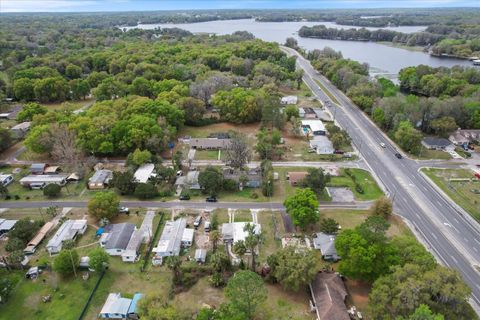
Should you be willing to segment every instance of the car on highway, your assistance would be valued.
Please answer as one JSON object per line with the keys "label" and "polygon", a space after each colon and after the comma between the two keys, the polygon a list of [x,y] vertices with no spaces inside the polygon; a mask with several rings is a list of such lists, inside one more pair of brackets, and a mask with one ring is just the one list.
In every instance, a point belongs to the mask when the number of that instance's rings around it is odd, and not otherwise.
{"label": "car on highway", "polygon": [[386,148],[386,144],[382,142],[381,141],[380,145],[382,148]]}
{"label": "car on highway", "polygon": [[216,197],[212,196],[206,198],[206,202],[217,202],[217,201]]}
{"label": "car on highway", "polygon": [[398,159],[402,159],[403,157],[400,153],[396,152],[398,153],[395,153],[395,155]]}

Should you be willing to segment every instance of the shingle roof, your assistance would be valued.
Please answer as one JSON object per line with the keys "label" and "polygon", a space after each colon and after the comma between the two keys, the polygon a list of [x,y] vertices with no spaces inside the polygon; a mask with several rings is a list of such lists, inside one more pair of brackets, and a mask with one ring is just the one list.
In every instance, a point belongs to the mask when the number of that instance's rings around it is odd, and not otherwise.
{"label": "shingle roof", "polygon": [[327,273],[323,272],[317,274],[314,280],[311,284],[312,295],[314,300],[317,311],[317,315],[320,320],[350,320],[350,318],[345,303],[345,299],[347,295],[347,291],[341,278],[336,273]]}
{"label": "shingle roof", "polygon": [[326,234],[321,232],[316,234],[316,238],[313,239],[314,248],[320,250],[323,256],[324,255],[325,255],[337,257],[337,252],[335,248],[335,235]]}
{"label": "shingle roof", "polygon": [[115,224],[107,226],[106,230],[109,234],[108,238],[105,245],[105,249],[121,249],[125,250],[135,229],[135,225],[130,223],[121,223],[119,224]]}
{"label": "shingle roof", "polygon": [[112,171],[108,170],[100,169],[102,170],[97,170],[94,174],[89,180],[89,183],[106,183],[112,176]]}
{"label": "shingle roof", "polygon": [[429,137],[425,137],[423,140],[424,143],[431,146],[445,147],[451,145],[451,142],[448,140],[444,138]]}

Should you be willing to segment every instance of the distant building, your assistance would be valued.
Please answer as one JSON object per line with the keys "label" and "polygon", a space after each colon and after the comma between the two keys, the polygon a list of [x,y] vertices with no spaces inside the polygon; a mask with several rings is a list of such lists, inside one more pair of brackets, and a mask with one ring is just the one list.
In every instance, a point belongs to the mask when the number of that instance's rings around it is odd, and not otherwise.
{"label": "distant building", "polygon": [[299,114],[300,118],[305,119],[316,119],[317,117],[317,115],[314,109],[309,107],[302,107],[304,108],[299,108]]}
{"label": "distant building", "polygon": [[444,150],[448,147],[452,145],[452,143],[448,140],[444,138],[429,137],[425,137],[421,142],[423,146],[427,149],[432,150]]}
{"label": "distant building", "polygon": [[139,319],[137,307],[138,302],[142,297],[143,295],[139,293],[135,293],[132,299],[123,298],[120,293],[110,293],[98,316],[99,318],[118,319]]}
{"label": "distant building", "polygon": [[200,150],[221,150],[228,149],[230,145],[231,141],[230,139],[208,138],[193,138],[189,140],[190,148]]}
{"label": "distant building", "polygon": [[35,163],[31,165],[29,169],[31,174],[41,175],[45,173],[44,172],[48,165],[45,163]]}
{"label": "distant building", "polygon": [[305,135],[313,135],[315,136],[320,135],[324,135],[326,134],[326,130],[324,125],[322,121],[320,120],[302,120],[302,128]]}
{"label": "distant building", "polygon": [[298,101],[298,97],[296,96],[286,96],[281,98],[280,103],[283,105],[296,105]]}
{"label": "distant building", "polygon": [[98,170],[97,170],[89,180],[88,185],[88,189],[94,190],[97,189],[105,189],[108,185],[110,181],[113,177],[113,173],[111,170],[102,169]]}
{"label": "distant building", "polygon": [[319,154],[324,155],[329,154],[333,154],[335,150],[331,141],[325,136],[320,135],[318,136],[314,136],[314,137],[310,142],[310,148],[314,149],[318,155]]}
{"label": "distant building", "polygon": [[12,127],[11,129],[13,137],[19,139],[24,137],[30,129],[31,125],[31,122],[22,122]]}
{"label": "distant building", "polygon": [[232,168],[227,167],[222,169],[223,175],[225,179],[231,179],[240,182],[240,178],[243,174],[248,180],[243,187],[255,188],[259,188],[261,186],[262,182],[261,168],[260,167],[248,169],[247,171],[242,171],[236,170]]}
{"label": "distant building", "polygon": [[313,245],[315,249],[320,250],[323,259],[327,261],[331,261],[335,262],[339,260],[340,258],[337,253],[335,246],[335,241],[336,235],[326,234],[321,232],[316,234],[316,236],[313,240]]}
{"label": "distant building", "polygon": [[462,129],[464,130],[460,129],[450,135],[449,139],[453,144],[458,145],[466,145],[473,142],[478,141],[480,141],[480,129],[474,129],[470,130]]}
{"label": "distant building", "polygon": [[245,242],[245,238],[248,236],[248,232],[244,230],[247,224],[254,224],[254,233],[258,235],[261,231],[261,225],[256,223],[250,222],[232,222],[230,223],[226,223],[222,224],[221,229],[222,239],[225,243],[229,243],[233,244],[240,240]]}
{"label": "distant building", "polygon": [[347,291],[343,282],[339,275],[334,273],[319,272],[310,285],[311,293],[315,307],[318,320],[351,320],[345,303],[345,299],[347,296]]}
{"label": "distant building", "polygon": [[129,242],[136,228],[134,224],[130,223],[120,223],[118,224],[110,224],[104,227],[104,231],[101,236],[100,240],[100,244],[105,250],[109,255],[115,256],[119,256],[123,254],[127,248]]}
{"label": "distant building", "polygon": [[139,183],[147,183],[150,178],[154,176],[155,176],[154,171],[155,167],[154,164],[144,164],[139,167],[134,174],[134,180]]}
{"label": "distant building", "polygon": [[27,187],[32,187],[35,185],[40,185],[45,186],[51,184],[56,184],[62,186],[66,184],[67,182],[66,180],[67,176],[65,175],[53,174],[55,175],[29,175],[23,178],[19,181],[22,186]]}
{"label": "distant building", "polygon": [[301,181],[308,175],[308,172],[288,172],[286,178],[292,186],[298,186]]}
{"label": "distant building", "polygon": [[[179,256],[182,245],[187,246],[186,238],[190,238],[188,234],[193,233],[193,229],[186,229],[186,219],[181,218],[174,221],[167,221],[165,225],[159,241],[156,247],[152,250],[155,254],[152,260],[153,265],[158,265],[163,263],[163,258],[170,256]],[[186,235],[184,238],[184,234]]]}
{"label": "distant building", "polygon": [[13,229],[18,220],[12,220],[0,219],[0,236],[8,232]]}
{"label": "distant building", "polygon": [[55,254],[61,251],[62,247],[64,241],[68,240],[72,240],[76,239],[77,235],[84,234],[87,228],[87,220],[66,220],[60,227],[52,238],[51,238],[46,247],[50,255]]}
{"label": "distant building", "polygon": [[188,175],[178,177],[175,182],[175,186],[178,188],[184,188],[194,190],[200,190],[201,188],[198,181],[199,173],[199,171],[190,171],[186,174]]}

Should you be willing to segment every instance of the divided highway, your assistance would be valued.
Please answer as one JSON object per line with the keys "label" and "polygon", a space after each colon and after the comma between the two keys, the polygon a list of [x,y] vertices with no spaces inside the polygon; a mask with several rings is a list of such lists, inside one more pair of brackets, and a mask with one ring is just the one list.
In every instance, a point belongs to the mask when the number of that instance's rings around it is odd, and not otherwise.
{"label": "divided highway", "polygon": [[[472,290],[471,304],[480,315],[480,273],[474,268],[480,264],[480,226],[465,212],[454,205],[450,199],[445,199],[424,177],[419,171],[420,165],[415,161],[407,158],[399,159],[394,154],[399,151],[392,141],[355,105],[338,89],[312,67],[309,61],[304,58],[295,50],[283,47],[288,54],[297,56],[297,66],[305,70],[304,81],[321,100],[331,102],[327,106],[337,122],[341,127],[347,130],[353,142],[380,184],[393,201],[395,211],[405,219],[417,236],[437,258],[440,263],[458,270]],[[318,81],[340,102],[338,107],[319,86]],[[386,149],[380,146],[381,141],[386,144]]]}

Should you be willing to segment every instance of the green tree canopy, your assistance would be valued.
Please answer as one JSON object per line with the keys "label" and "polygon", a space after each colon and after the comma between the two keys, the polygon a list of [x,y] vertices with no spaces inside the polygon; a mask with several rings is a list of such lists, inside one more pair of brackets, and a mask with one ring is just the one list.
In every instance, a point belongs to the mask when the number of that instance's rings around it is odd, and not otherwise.
{"label": "green tree canopy", "polygon": [[32,120],[35,115],[42,114],[46,114],[48,110],[47,109],[47,108],[37,103],[33,102],[31,103],[27,103],[23,108],[17,115],[17,121],[21,122],[26,121],[32,121]]}
{"label": "green tree canopy", "polygon": [[284,202],[287,212],[292,218],[294,224],[304,230],[308,225],[316,223],[320,218],[320,214],[318,208],[319,203],[315,194],[310,188],[306,188],[304,189],[297,189],[294,195],[287,198]]}
{"label": "green tree canopy", "polygon": [[88,257],[90,258],[89,262],[89,266],[93,269],[98,272],[103,271],[108,265],[108,263],[110,258],[109,254],[102,248],[98,247],[89,252]]}
{"label": "green tree canopy", "polygon": [[118,213],[120,201],[118,196],[114,192],[108,191],[106,192],[101,192],[95,193],[95,195],[89,200],[88,205],[88,211],[90,215],[98,219],[106,218],[110,220]]}
{"label": "green tree canopy", "polygon": [[67,250],[63,249],[55,258],[53,262],[53,270],[59,273],[64,276],[70,275],[75,271],[79,264],[80,258],[76,250],[71,249]]}
{"label": "green tree canopy", "polygon": [[313,191],[318,195],[320,195],[324,190],[326,186],[326,185],[330,180],[330,176],[329,174],[325,174],[323,169],[319,168],[309,168],[308,173],[305,177],[301,182],[301,185],[305,188],[309,188]]}
{"label": "green tree canopy", "polygon": [[216,196],[220,191],[222,187],[223,178],[223,174],[216,168],[209,165],[207,168],[199,173],[198,182],[201,187],[203,192],[212,196]]}

